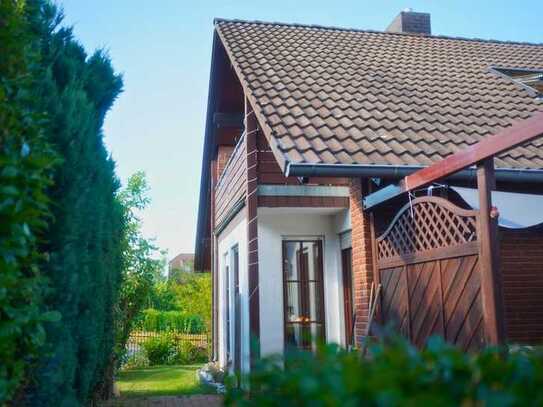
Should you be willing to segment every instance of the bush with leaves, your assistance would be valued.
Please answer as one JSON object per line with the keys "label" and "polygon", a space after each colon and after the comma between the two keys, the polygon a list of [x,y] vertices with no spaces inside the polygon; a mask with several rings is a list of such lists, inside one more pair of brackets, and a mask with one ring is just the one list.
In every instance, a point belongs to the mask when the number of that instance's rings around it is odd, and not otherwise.
{"label": "bush with leaves", "polygon": [[178,357],[177,342],[174,336],[168,333],[164,333],[160,335],[146,340],[143,344],[145,354],[151,366],[157,365],[174,364],[177,362]]}
{"label": "bush with leaves", "polygon": [[[122,89],[122,78],[114,72],[107,54],[99,51],[89,56],[74,38],[71,28],[61,27],[62,12],[48,0],[0,0],[0,361],[0,404],[16,395],[13,405],[86,405],[100,386],[114,347],[113,307],[117,300],[122,266],[123,211],[115,196],[119,184],[114,172],[114,164],[103,143],[102,128],[106,113]],[[62,316],[62,323],[54,322]]]}
{"label": "bush with leaves", "polygon": [[47,343],[24,391],[24,403],[34,406],[51,405],[86,405],[101,386],[114,345],[113,307],[117,300],[122,267],[121,244],[123,229],[123,215],[121,206],[115,198],[119,183],[115,173],[115,165],[104,145],[103,124],[107,113],[122,89],[122,78],[114,72],[107,54],[99,50],[89,55],[74,37],[72,30],[62,26],[62,12],[48,0],[26,0],[26,4],[38,10],[32,21],[32,28],[39,38],[39,73],[31,95],[38,110],[47,113],[47,121],[41,125],[46,138],[62,160],[54,169],[53,177],[54,183],[47,190],[52,215],[44,241],[39,248],[48,257],[41,267],[51,286],[43,302],[49,310],[59,311],[63,323],[46,323]]}
{"label": "bush with leaves", "polygon": [[184,341],[180,343],[178,348],[177,359],[180,364],[191,364],[208,362],[209,358],[207,348],[194,344],[188,341]]}
{"label": "bush with leaves", "polygon": [[196,315],[187,315],[180,311],[161,311],[153,309],[147,309],[143,311],[141,316],[135,324],[135,328],[140,330],[156,332],[169,331],[180,332],[190,334],[199,334],[205,332],[205,326],[200,316]]}
{"label": "bush with leaves", "polygon": [[149,299],[147,303],[147,308],[159,310],[164,311],[171,311],[178,310],[178,299],[177,295],[175,291],[176,283],[175,281],[170,279],[163,281],[157,281],[152,288],[149,294]]}
{"label": "bush with leaves", "polygon": [[288,354],[285,359],[273,357],[263,359],[248,378],[251,395],[233,385],[229,386],[226,400],[226,405],[249,406],[347,406],[363,405],[386,406],[514,406],[543,405],[543,356],[539,351],[510,353],[497,349],[488,349],[476,354],[469,354],[447,344],[440,338],[431,338],[426,349],[418,351],[402,339],[395,338],[384,343],[370,346],[367,358],[362,359],[360,353],[348,352],[331,345],[321,346],[316,354],[301,351]]}
{"label": "bush with leaves", "polygon": [[150,365],[149,359],[144,351],[137,351],[130,355],[127,354],[124,358],[122,362],[122,369],[134,369],[145,368]]}
{"label": "bush with leaves", "polygon": [[0,405],[13,396],[38,356],[45,341],[44,322],[59,319],[58,313],[44,311],[42,300],[48,286],[40,267],[46,258],[38,249],[39,237],[45,230],[50,217],[50,200],[45,193],[52,182],[52,171],[58,160],[43,132],[44,118],[35,102],[32,91],[36,85],[39,69],[38,38],[33,32],[30,21],[37,9],[28,7],[23,1],[8,0],[0,2],[0,362]]}
{"label": "bush with leaves", "polygon": [[206,348],[192,343],[181,338],[176,333],[166,332],[146,340],[143,344],[144,354],[150,365],[194,364],[195,363],[203,363],[208,361],[208,354]]}
{"label": "bush with leaves", "polygon": [[114,375],[116,370],[120,367],[126,355],[126,346],[129,336],[137,321],[138,316],[146,305],[151,290],[155,283],[160,280],[160,276],[165,266],[162,254],[155,245],[153,241],[144,237],[142,231],[141,213],[150,203],[149,188],[144,172],[140,171],[130,176],[127,183],[117,196],[117,200],[122,207],[124,222],[124,233],[121,240],[123,266],[122,271],[119,296],[115,305],[114,317],[116,330],[115,335],[115,350],[111,356],[105,378],[104,395],[112,393]]}
{"label": "bush with leaves", "polygon": [[210,273],[189,273],[183,272],[178,274],[178,280],[171,286],[177,299],[177,309],[187,314],[200,316],[204,323],[208,332],[210,331],[211,323],[211,304],[212,300],[211,289],[211,278]]}

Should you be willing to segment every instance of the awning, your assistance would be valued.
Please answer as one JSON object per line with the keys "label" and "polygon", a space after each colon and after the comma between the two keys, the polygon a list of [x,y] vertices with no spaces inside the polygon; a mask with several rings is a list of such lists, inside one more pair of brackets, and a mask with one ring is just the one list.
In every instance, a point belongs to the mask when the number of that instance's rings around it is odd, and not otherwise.
{"label": "awning", "polygon": [[[516,193],[497,191],[492,191],[492,205],[498,209],[499,213],[499,226],[512,229],[519,229],[532,227],[538,225],[543,224],[543,195]],[[472,209],[479,209],[478,189],[458,187],[451,187]]]}

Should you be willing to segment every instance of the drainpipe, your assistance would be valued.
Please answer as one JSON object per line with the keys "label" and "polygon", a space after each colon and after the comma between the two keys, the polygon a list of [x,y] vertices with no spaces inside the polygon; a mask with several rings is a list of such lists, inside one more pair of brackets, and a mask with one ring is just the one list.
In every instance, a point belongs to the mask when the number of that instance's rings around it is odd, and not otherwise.
{"label": "drainpipe", "polygon": [[[287,162],[285,172],[285,176],[310,177],[353,177],[376,178],[402,178],[426,167],[415,165],[406,165],[402,166],[347,164],[317,164],[295,163]],[[501,182],[524,183],[543,183],[543,170],[521,169],[510,169],[498,168],[495,170],[496,180]],[[476,179],[476,167],[470,167],[447,177],[448,180],[467,181]]]}

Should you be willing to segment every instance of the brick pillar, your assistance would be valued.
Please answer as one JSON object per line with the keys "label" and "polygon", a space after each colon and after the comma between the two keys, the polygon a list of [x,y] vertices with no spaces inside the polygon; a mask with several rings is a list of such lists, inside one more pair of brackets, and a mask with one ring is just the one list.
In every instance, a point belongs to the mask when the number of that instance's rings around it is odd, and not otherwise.
{"label": "brick pillar", "polygon": [[352,269],[354,289],[354,310],[356,314],[355,335],[356,344],[360,345],[368,323],[369,305],[369,298],[371,286],[373,280],[372,251],[370,221],[370,215],[363,212],[362,197],[366,189],[365,180],[363,189],[360,179],[352,179],[350,187],[350,208],[352,228]]}

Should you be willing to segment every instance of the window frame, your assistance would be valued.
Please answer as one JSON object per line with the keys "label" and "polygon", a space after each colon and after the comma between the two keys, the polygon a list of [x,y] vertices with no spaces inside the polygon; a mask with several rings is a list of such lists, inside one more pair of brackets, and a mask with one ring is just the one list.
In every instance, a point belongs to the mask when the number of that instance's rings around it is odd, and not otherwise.
{"label": "window frame", "polygon": [[226,366],[230,366],[232,359],[231,348],[232,344],[231,343],[232,339],[231,334],[232,323],[231,316],[231,306],[230,302],[231,298],[231,288],[230,261],[229,250],[223,255],[224,265],[224,291],[225,299],[224,297],[225,311],[224,329],[225,343],[224,341],[225,349],[225,362]]}
{"label": "window frame", "polygon": [[539,69],[519,67],[490,66],[489,71],[494,74],[508,80],[512,83],[518,87],[527,91],[529,95],[539,100],[543,100],[543,92],[541,92],[537,89],[527,84],[515,77],[507,74],[505,71],[513,71],[532,72],[535,74],[539,74],[543,73],[543,70]]}

